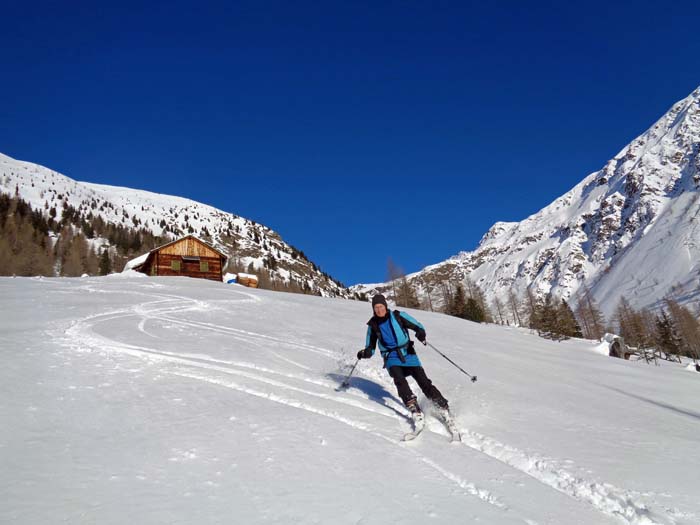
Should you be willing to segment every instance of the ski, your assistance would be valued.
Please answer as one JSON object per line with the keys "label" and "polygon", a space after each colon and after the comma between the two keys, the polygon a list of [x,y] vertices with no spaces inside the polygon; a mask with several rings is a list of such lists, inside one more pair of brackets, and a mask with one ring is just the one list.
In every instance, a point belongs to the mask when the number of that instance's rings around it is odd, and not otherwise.
{"label": "ski", "polygon": [[451,414],[448,409],[438,409],[437,417],[444,425],[450,434],[450,442],[461,442],[461,435]]}
{"label": "ski", "polygon": [[411,441],[418,437],[425,428],[425,420],[422,413],[414,416],[413,421],[414,430],[403,435],[402,441]]}

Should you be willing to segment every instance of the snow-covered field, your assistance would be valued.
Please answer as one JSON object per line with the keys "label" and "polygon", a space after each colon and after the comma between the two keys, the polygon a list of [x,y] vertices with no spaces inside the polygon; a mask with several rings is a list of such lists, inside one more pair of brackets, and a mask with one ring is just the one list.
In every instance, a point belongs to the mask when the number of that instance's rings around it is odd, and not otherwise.
{"label": "snow-covered field", "polygon": [[553,524],[700,524],[700,374],[679,365],[650,366],[600,356],[594,343],[585,341],[549,342],[519,329],[475,324],[438,314],[410,312],[427,326],[428,340],[480,380],[474,384],[431,349],[418,348],[428,373],[451,402],[464,442],[451,445],[441,424],[430,416],[427,431],[410,444],[399,441],[411,425],[379,358],[361,362],[348,392],[334,391],[364,343],[365,323],[372,311],[367,303],[269,292],[199,280],[117,275],[104,278],[62,279],[0,278],[0,523],[178,524],[309,523],[356,524],[416,523]]}

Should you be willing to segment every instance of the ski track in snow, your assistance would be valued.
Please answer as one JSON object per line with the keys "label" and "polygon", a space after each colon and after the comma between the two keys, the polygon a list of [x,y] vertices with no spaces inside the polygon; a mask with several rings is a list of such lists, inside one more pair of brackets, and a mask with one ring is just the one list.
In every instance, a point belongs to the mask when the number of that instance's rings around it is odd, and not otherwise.
{"label": "ski track in snow", "polygon": [[[174,375],[198,380],[233,389],[243,393],[285,405],[304,410],[311,413],[330,418],[347,425],[354,429],[368,433],[393,445],[397,445],[397,439],[395,435],[387,435],[364,423],[356,421],[336,412],[321,409],[300,401],[281,396],[270,392],[264,392],[242,386],[232,381],[183,371],[175,371]],[[472,483],[449,471],[415,450],[406,447],[406,449],[424,463],[430,466],[446,478],[455,483],[469,494],[501,509],[508,510],[508,507],[489,491],[484,489],[480,489]]]}
{"label": "ski track in snow", "polygon": [[271,352],[275,357],[290,364],[294,365],[294,366],[308,371],[312,371],[313,369],[312,368],[296,362],[286,357],[280,355],[279,353],[275,352]]}
{"label": "ski track in snow", "polygon": [[337,354],[333,351],[303,343],[294,342],[262,334],[257,333],[214,324],[194,321],[186,321],[165,316],[151,316],[152,319],[171,322],[194,328],[200,328],[218,332],[233,336],[242,340],[259,343],[263,341],[268,341],[280,344],[280,345],[298,347],[310,352],[326,357],[337,359]]}
{"label": "ski track in snow", "polygon": [[[183,325],[196,329],[223,333],[245,342],[262,346],[266,343],[296,347],[327,358],[337,359],[337,352],[309,344],[293,342],[263,334],[210,323],[173,318],[171,315],[206,309],[210,304],[187,297],[130,292],[152,298],[156,296],[161,298],[130,307],[97,314],[75,321],[65,332],[62,340],[67,347],[78,350],[111,351],[151,361],[166,363],[176,366],[169,374],[205,382],[326,417],[395,445],[398,438],[393,433],[388,435],[365,423],[353,419],[336,411],[326,410],[286,395],[293,393],[332,402],[376,415],[406,422],[409,417],[395,408],[373,402],[369,405],[367,396],[349,393],[342,397],[333,391],[337,383],[301,374],[282,372],[247,362],[217,359],[205,354],[179,354],[118,342],[94,333],[93,329],[95,325],[127,317],[139,317],[138,330],[151,337],[158,338],[146,330],[146,322],[154,320]],[[631,525],[663,525],[676,523],[674,518],[667,514],[663,517],[656,516],[646,507],[635,502],[631,493],[604,482],[587,480],[573,475],[559,466],[556,461],[528,453],[460,426],[463,445],[486,455],[576,500],[590,504],[599,511]],[[468,494],[504,510],[510,510],[499,497],[452,472],[410,446],[403,445],[405,450],[452,482]],[[281,389],[285,395],[246,386],[232,380],[232,376]],[[303,383],[326,391],[316,391],[296,386],[267,376],[273,376]],[[296,366],[310,371],[307,366],[282,358]],[[536,521],[520,517],[525,523],[532,524]],[[227,377],[216,377],[212,374],[222,374]]]}
{"label": "ski track in snow", "polygon": [[[64,345],[78,351],[110,351],[152,361],[176,364],[176,369],[167,372],[173,375],[205,382],[231,389],[269,401],[299,409],[331,419],[395,445],[398,438],[393,434],[386,434],[367,424],[348,417],[336,411],[325,410],[308,403],[291,398],[287,393],[294,392],[348,406],[378,415],[402,421],[408,418],[375,407],[368,404],[366,396],[351,395],[359,399],[349,399],[334,392],[335,383],[277,371],[247,363],[216,359],[202,355],[180,355],[114,341],[93,332],[93,327],[98,324],[126,317],[146,315],[149,319],[158,319],[170,322],[174,320],[163,316],[164,309],[173,314],[192,310],[191,306],[152,309],[152,306],[168,301],[159,300],[141,304],[136,307],[116,310],[90,316],[74,322],[65,331],[62,341]],[[404,450],[435,470],[468,494],[505,511],[510,509],[489,491],[482,488],[443,467],[414,449],[405,446]],[[315,392],[297,387],[253,373],[231,368],[248,368],[258,372],[272,374],[298,380],[328,389],[329,393]],[[253,380],[266,385],[282,388],[287,394],[283,395],[242,385],[229,378],[213,377],[212,372]],[[194,327],[229,333],[244,333],[248,336],[261,335],[261,339],[278,343],[287,343],[276,338],[207,323],[185,323]],[[329,357],[338,358],[330,351],[309,345],[294,343],[299,347]],[[202,370],[208,373],[196,373],[192,368]],[[531,520],[522,520],[526,523],[536,523]],[[138,325],[143,328],[142,319]]]}
{"label": "ski track in snow", "polygon": [[586,502],[605,514],[619,518],[630,524],[637,525],[660,525],[667,522],[655,522],[649,509],[634,502],[632,494],[608,483],[591,481],[576,477],[557,465],[555,461],[542,458],[507,445],[468,429],[460,428],[463,444],[485,454],[530,476],[542,483],[578,500]]}

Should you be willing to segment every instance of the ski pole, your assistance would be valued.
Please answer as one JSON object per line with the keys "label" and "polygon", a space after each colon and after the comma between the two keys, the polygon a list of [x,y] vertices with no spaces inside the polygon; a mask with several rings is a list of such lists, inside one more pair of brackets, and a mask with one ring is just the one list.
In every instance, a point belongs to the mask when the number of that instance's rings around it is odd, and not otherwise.
{"label": "ski pole", "polygon": [[358,357],[350,372],[345,379],[344,379],[339,388],[345,388],[349,386],[349,380],[353,373],[356,367],[360,360]]}
{"label": "ski pole", "polygon": [[477,380],[477,376],[473,376],[467,372],[458,365],[434,346],[430,343],[425,342],[427,343],[426,344],[436,351],[453,365],[470,378],[472,382],[476,382]]}

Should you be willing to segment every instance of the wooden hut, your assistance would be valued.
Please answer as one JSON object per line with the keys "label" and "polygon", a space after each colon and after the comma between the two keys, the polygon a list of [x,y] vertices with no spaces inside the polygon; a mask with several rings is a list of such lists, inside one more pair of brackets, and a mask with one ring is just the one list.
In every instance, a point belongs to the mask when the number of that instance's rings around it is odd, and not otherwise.
{"label": "wooden hut", "polygon": [[258,287],[258,277],[254,275],[245,273],[237,273],[237,282],[242,285],[249,287],[256,288]]}
{"label": "wooden hut", "polygon": [[132,269],[151,276],[183,276],[221,281],[223,280],[223,268],[227,260],[227,256],[195,236],[189,235],[157,248],[127,263],[125,270]]}

